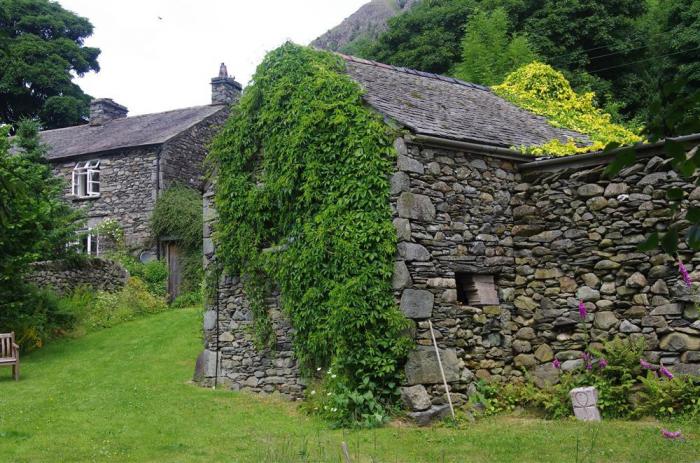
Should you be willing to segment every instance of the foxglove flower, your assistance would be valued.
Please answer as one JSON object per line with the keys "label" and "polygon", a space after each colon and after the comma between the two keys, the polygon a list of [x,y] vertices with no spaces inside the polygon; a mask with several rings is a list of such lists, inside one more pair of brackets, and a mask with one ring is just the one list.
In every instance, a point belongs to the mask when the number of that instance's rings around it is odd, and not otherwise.
{"label": "foxglove flower", "polygon": [[552,363],[553,367],[557,369],[560,369],[561,367],[561,363],[558,359],[554,359]]}
{"label": "foxglove flower", "polygon": [[674,375],[665,367],[663,365],[659,368],[658,373],[660,375],[666,376],[669,379],[673,379]]}
{"label": "foxglove flower", "polygon": [[598,365],[600,368],[604,368],[608,366],[608,363],[606,359],[604,358],[602,358],[598,360]]}
{"label": "foxglove flower", "polygon": [[678,263],[679,271],[681,275],[685,285],[689,288],[692,286],[692,280],[687,269],[680,258],[679,256]]}
{"label": "foxglove flower", "polygon": [[578,307],[581,318],[584,319],[587,317],[587,311],[585,305],[585,304],[582,299],[580,299]]}
{"label": "foxglove flower", "polygon": [[591,370],[592,368],[592,357],[590,353],[585,352],[582,354],[582,358],[584,362],[586,370]]}
{"label": "foxglove flower", "polygon": [[663,436],[664,437],[668,439],[681,439],[682,435],[681,431],[672,432],[662,428],[661,432]]}
{"label": "foxglove flower", "polygon": [[652,365],[643,359],[640,359],[640,364],[642,368],[647,369],[652,369]]}

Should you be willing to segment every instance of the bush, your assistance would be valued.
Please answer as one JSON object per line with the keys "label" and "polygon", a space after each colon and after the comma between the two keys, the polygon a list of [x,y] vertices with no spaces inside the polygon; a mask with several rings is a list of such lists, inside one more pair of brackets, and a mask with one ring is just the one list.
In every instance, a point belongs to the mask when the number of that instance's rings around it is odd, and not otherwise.
{"label": "bush", "polygon": [[15,332],[17,341],[21,348],[28,351],[42,347],[47,340],[60,335],[71,329],[76,325],[77,319],[71,311],[66,311],[55,294],[49,291],[39,289],[32,285],[22,283],[15,291],[22,296],[15,299],[3,298],[3,305],[0,314],[0,332]]}
{"label": "bush", "polygon": [[167,265],[164,260],[155,260],[145,264],[132,255],[124,251],[109,253],[106,257],[123,265],[132,277],[136,277],[143,281],[152,295],[158,297],[164,297],[167,293],[167,286],[168,274]]}
{"label": "bush", "polygon": [[639,418],[645,416],[654,416],[659,418],[678,417],[695,417],[700,415],[700,378],[688,376],[667,378],[650,371],[645,372],[640,363],[645,347],[644,340],[616,339],[607,343],[601,352],[592,352],[599,359],[605,359],[607,365],[594,361],[589,362],[589,367],[562,374],[558,384],[542,389],[537,388],[531,381],[519,384],[495,384],[477,383],[477,393],[471,397],[472,403],[479,404],[484,414],[489,415],[513,410],[516,406],[537,408],[545,412],[547,417],[555,419],[564,418],[573,414],[569,393],[572,388],[594,386],[598,389],[598,407],[603,418]]}
{"label": "bush", "polygon": [[60,305],[63,311],[71,313],[77,321],[78,325],[88,331],[101,328],[111,327],[142,315],[157,313],[168,309],[163,297],[156,296],[151,293],[147,284],[139,278],[131,276],[123,289],[116,293],[96,292],[89,288],[83,287],[76,290],[70,295],[60,300]]}
{"label": "bush", "polygon": [[179,245],[183,249],[182,264],[182,279],[181,292],[186,293],[198,291],[203,279],[202,254],[202,231],[203,227],[202,206],[202,197],[199,191],[181,184],[175,184],[163,192],[158,198],[150,221],[151,233],[154,237],[176,237]]}

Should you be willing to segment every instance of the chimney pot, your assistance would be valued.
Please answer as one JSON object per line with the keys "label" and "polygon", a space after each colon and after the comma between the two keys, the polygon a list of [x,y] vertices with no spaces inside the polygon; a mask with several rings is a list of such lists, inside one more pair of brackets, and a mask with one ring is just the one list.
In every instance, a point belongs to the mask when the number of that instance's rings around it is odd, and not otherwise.
{"label": "chimney pot", "polygon": [[242,85],[236,81],[234,77],[229,75],[225,64],[221,63],[218,77],[211,78],[212,92],[212,105],[221,105],[234,103],[239,100],[242,89]]}
{"label": "chimney pot", "polygon": [[117,119],[126,118],[128,113],[128,109],[109,98],[93,99],[90,104],[90,125],[101,125],[112,120]]}

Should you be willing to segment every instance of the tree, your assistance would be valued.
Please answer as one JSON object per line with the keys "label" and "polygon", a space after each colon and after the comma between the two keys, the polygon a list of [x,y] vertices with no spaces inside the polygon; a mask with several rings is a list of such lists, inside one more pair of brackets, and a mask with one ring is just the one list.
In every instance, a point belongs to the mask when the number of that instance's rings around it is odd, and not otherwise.
{"label": "tree", "polygon": [[502,82],[504,77],[510,72],[521,66],[536,60],[536,56],[525,36],[516,34],[510,36],[509,31],[510,27],[507,13],[504,8],[498,7],[490,13],[480,10],[471,16],[466,26],[466,32],[462,42],[462,60],[451,73],[456,77],[466,81],[486,85],[492,85]]}
{"label": "tree", "polygon": [[62,198],[64,187],[63,182],[54,176],[43,160],[43,148],[39,143],[37,125],[32,122],[20,122],[14,142],[18,153],[10,154],[10,141],[7,136],[8,126],[0,128],[0,332],[16,331],[21,344],[28,347],[38,347],[49,334],[51,327],[62,326],[66,315],[57,310],[51,298],[26,283],[23,277],[28,270],[30,262],[64,257],[70,252],[67,245],[75,239],[80,217]]}
{"label": "tree", "polygon": [[47,0],[0,0],[0,123],[16,124],[23,118],[35,119],[40,118],[45,128],[56,128],[83,123],[88,114],[90,97],[71,81],[74,74],[81,76],[90,71],[99,71],[98,57],[100,49],[84,46],[84,39],[92,34],[93,28],[88,20],[62,8],[58,3]]}
{"label": "tree", "polygon": [[389,20],[389,28],[376,41],[362,49],[353,50],[361,56],[386,63],[418,69],[429,72],[446,73],[460,60],[460,41],[464,34],[464,25],[474,9],[475,0],[425,0],[407,12]]}
{"label": "tree", "polygon": [[700,119],[700,31],[700,3],[690,0],[670,0],[658,4],[660,10],[656,17],[659,26],[653,38],[655,45],[653,59],[646,64],[657,71],[654,75],[653,86],[655,91],[650,92],[647,103],[646,120],[647,132],[654,137],[675,136],[695,132],[700,129],[699,123]]}
{"label": "tree", "polygon": [[620,95],[629,95],[636,88],[637,80],[627,78],[636,74],[636,68],[627,65],[646,56],[646,34],[638,28],[640,18],[644,17],[647,10],[647,3],[636,0],[546,0],[524,23],[524,30],[540,55],[553,67],[563,70],[575,89],[595,92],[601,105],[607,109],[617,111],[617,107],[629,117],[634,113],[633,101],[620,101]]}

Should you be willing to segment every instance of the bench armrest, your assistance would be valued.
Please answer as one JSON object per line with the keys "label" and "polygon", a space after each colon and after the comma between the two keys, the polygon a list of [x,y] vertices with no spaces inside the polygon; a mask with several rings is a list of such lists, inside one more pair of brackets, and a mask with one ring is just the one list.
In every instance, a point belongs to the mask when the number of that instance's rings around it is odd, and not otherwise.
{"label": "bench armrest", "polygon": [[19,351],[20,350],[20,346],[18,344],[12,343],[12,345],[15,349]]}

